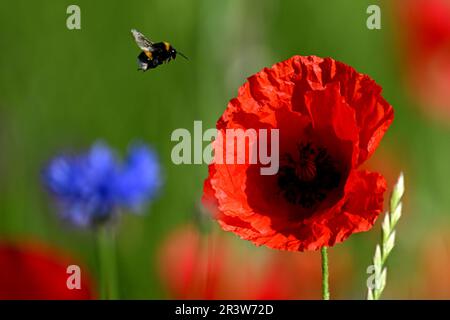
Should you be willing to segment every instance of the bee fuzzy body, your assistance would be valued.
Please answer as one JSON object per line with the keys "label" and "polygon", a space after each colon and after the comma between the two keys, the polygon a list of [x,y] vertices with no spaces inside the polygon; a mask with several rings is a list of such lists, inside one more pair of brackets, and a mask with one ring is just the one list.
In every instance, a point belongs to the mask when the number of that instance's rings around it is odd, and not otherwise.
{"label": "bee fuzzy body", "polygon": [[[173,48],[171,44],[167,42],[159,42],[155,43],[146,38],[145,36],[136,30],[133,29],[131,32],[137,44],[142,51],[138,56],[138,70],[146,71],[150,69],[153,69],[162,64],[176,58],[178,52]],[[180,53],[183,57],[187,58],[186,57]]]}
{"label": "bee fuzzy body", "polygon": [[176,50],[169,44],[162,42],[153,44],[153,51],[143,51],[139,54],[138,59],[139,70],[145,71],[149,69],[153,69],[162,64],[176,58]]}

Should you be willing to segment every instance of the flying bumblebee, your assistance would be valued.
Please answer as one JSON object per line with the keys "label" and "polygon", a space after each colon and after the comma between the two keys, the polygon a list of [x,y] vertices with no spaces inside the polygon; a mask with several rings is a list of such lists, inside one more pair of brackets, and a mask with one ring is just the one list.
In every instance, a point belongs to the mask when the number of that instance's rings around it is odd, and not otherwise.
{"label": "flying bumblebee", "polygon": [[187,59],[189,59],[186,56],[176,50],[170,43],[166,42],[159,42],[155,43],[148,39],[143,34],[136,30],[132,28],[131,32],[137,45],[142,51],[138,56],[137,60],[138,64],[138,71],[143,69],[144,73],[146,70],[155,68],[161,64],[165,62],[169,62],[170,60],[175,59],[178,54]]}

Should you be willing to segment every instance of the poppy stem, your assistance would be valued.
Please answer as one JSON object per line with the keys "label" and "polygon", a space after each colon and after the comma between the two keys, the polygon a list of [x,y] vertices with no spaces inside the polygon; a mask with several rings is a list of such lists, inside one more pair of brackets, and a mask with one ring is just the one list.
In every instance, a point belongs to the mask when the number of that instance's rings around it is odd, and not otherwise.
{"label": "poppy stem", "polygon": [[100,298],[103,300],[113,300],[118,299],[117,270],[116,267],[116,250],[115,235],[111,229],[106,226],[101,226],[98,231],[98,251],[100,275]]}
{"label": "poppy stem", "polygon": [[322,265],[322,296],[323,300],[328,300],[330,299],[329,286],[329,281],[328,262],[328,258],[327,247],[322,247],[321,251]]}

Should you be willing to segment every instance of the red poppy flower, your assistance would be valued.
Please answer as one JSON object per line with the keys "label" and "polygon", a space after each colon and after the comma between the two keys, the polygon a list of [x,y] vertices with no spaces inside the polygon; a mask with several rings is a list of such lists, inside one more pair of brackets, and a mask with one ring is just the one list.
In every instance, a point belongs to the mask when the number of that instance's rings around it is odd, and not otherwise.
{"label": "red poppy flower", "polygon": [[[170,298],[183,299],[319,299],[321,295],[321,286],[320,257],[312,253],[299,255],[293,252],[266,250],[255,250],[223,234],[214,233],[202,236],[195,227],[188,225],[174,230],[163,243],[160,249],[159,260],[159,267],[160,279]],[[335,259],[331,271],[331,285],[335,297],[344,297],[348,289],[349,277],[351,273],[351,257],[347,252],[339,251],[340,259]]]}
{"label": "red poppy flower", "polygon": [[[357,170],[359,166],[372,155],[393,119],[393,109],[381,96],[381,88],[369,77],[359,73],[349,66],[329,58],[295,56],[253,75],[240,89],[237,98],[233,99],[217,123],[218,132],[226,136],[226,129],[278,129],[280,165],[277,175],[260,175],[261,164],[221,164],[217,161],[209,166],[209,175],[204,184],[203,203],[207,206],[214,206],[215,217],[224,230],[231,231],[258,245],[265,245],[272,248],[296,251],[314,250],[343,241],[353,233],[369,230],[373,225],[382,208],[386,182],[380,174]],[[216,154],[223,154],[220,144],[214,143]]]}
{"label": "red poppy flower", "polygon": [[93,294],[88,277],[84,268],[81,268],[81,288],[69,290],[67,286],[67,279],[71,275],[67,273],[67,267],[71,265],[79,265],[74,260],[55,251],[36,244],[23,244],[19,245],[5,244],[0,244],[0,299],[68,299],[72,300],[85,299],[93,299]]}

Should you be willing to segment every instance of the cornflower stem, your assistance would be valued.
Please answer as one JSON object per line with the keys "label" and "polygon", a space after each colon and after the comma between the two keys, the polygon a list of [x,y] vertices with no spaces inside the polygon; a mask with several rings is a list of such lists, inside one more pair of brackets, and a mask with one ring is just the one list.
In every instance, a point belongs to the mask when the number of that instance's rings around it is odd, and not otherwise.
{"label": "cornflower stem", "polygon": [[328,260],[328,256],[327,247],[322,247],[321,251],[322,265],[322,299],[324,300],[328,300],[330,299],[329,286],[329,281]]}
{"label": "cornflower stem", "polygon": [[108,226],[101,226],[98,231],[98,255],[100,268],[100,298],[103,300],[115,300],[119,298],[118,290],[117,275],[116,245],[115,239],[115,235],[112,229],[108,228]]}

